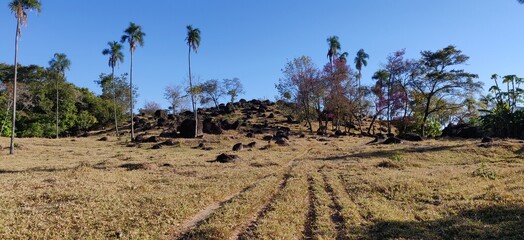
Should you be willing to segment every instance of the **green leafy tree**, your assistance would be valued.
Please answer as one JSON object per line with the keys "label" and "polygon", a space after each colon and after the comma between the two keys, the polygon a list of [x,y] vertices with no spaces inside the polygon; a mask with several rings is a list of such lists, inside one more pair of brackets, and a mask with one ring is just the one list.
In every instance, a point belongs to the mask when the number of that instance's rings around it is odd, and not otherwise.
{"label": "green leafy tree", "polygon": [[429,117],[433,114],[442,111],[459,108],[461,105],[453,100],[461,99],[478,91],[483,86],[480,82],[472,80],[479,76],[460,69],[453,68],[466,63],[469,58],[454,46],[451,45],[435,52],[429,51],[422,51],[420,63],[421,71],[420,77],[413,80],[411,85],[416,92],[422,96],[422,100],[421,104],[423,107],[421,133],[424,137],[426,134],[426,124]]}
{"label": "green leafy tree", "polygon": [[[131,22],[128,28],[124,31],[125,33],[121,39],[121,43],[128,42],[130,47],[130,78],[130,92],[131,96],[130,99],[133,99],[133,90],[132,92],[133,86],[133,56],[134,52],[138,46],[144,46],[144,38],[146,34],[142,31],[142,27]],[[134,130],[133,101],[130,102],[131,134],[131,138],[133,141],[135,137]]]}
{"label": "green leafy tree", "polygon": [[18,56],[18,42],[21,35],[21,27],[27,23],[27,10],[35,10],[41,13],[41,3],[37,0],[13,0],[8,5],[11,11],[15,16],[17,20],[16,32],[15,37],[15,46],[14,69],[13,94],[13,103],[12,126],[11,135],[10,150],[10,154],[14,154],[14,145],[16,122],[16,110],[17,100],[16,102],[17,94],[17,78]]}
{"label": "green leafy tree", "polygon": [[199,133],[198,132],[198,117],[196,104],[195,93],[193,84],[192,80],[191,63],[191,53],[192,49],[196,54],[198,51],[198,49],[200,45],[201,38],[200,34],[201,34],[200,30],[197,28],[193,28],[192,25],[188,25],[187,27],[186,25],[187,32],[187,36],[185,40],[188,46],[188,55],[189,77],[189,85],[191,95],[191,99],[194,116],[195,124],[195,137],[198,137]]}
{"label": "green leafy tree", "polygon": [[213,102],[214,106],[218,108],[219,102],[219,100],[222,96],[224,91],[223,90],[218,80],[214,79],[210,80],[206,81],[199,86],[201,90],[202,95],[201,93],[200,103],[202,104],[206,104],[210,102]]}
{"label": "green leafy tree", "polygon": [[70,69],[71,63],[72,62],[68,59],[66,54],[62,53],[55,53],[53,59],[49,61],[49,66],[50,64],[49,70],[51,71],[52,75],[55,79],[56,85],[56,138],[60,137],[59,136],[59,83],[60,81],[64,81],[66,80],[65,75],[65,71]]}
{"label": "green leafy tree", "polygon": [[[114,77],[115,67],[119,65],[119,63],[122,63],[124,59],[124,54],[123,56],[122,50],[123,46],[119,43],[116,41],[112,41],[114,42],[108,42],[109,48],[103,50],[102,53],[104,55],[108,55],[109,59],[108,64],[112,71],[111,74],[111,82],[114,83]],[[117,109],[116,97],[116,93],[113,93],[113,97],[114,97],[113,101],[114,115],[115,127],[116,135],[119,136],[118,124]],[[113,91],[117,88],[113,86]]]}

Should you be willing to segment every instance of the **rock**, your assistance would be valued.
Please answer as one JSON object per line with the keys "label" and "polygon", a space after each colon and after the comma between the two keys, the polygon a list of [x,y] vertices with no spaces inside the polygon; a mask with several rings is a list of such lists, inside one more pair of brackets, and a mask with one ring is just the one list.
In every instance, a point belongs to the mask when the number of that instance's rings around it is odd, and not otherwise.
{"label": "rock", "polygon": [[222,120],[221,125],[223,130],[238,130],[241,124],[239,120],[236,121],[232,123],[231,122],[230,120],[224,119],[226,120]]}
{"label": "rock", "polygon": [[152,146],[152,149],[161,149],[163,144],[159,143],[160,144],[156,144]]}
{"label": "rock", "polygon": [[280,145],[281,146],[289,146],[290,144],[289,140],[285,138],[280,138],[276,140],[276,144]]}
{"label": "rock", "polygon": [[228,163],[233,162],[237,160],[241,160],[241,158],[236,155],[231,155],[223,153],[217,156],[215,161],[217,162],[224,163]]}
{"label": "rock", "polygon": [[180,142],[176,141],[176,143],[173,139],[169,139],[165,141],[161,144],[167,146],[179,146],[181,145]]}
{"label": "rock", "polygon": [[174,138],[178,136],[176,135],[178,135],[176,131],[164,131],[158,136],[165,138]]}
{"label": "rock", "polygon": [[154,117],[157,119],[162,118],[167,119],[168,116],[167,111],[163,110],[158,109],[160,110],[156,110],[154,114]]}
{"label": "rock", "polygon": [[159,140],[157,136],[152,136],[148,138],[143,140],[142,142],[147,143],[157,143]]}
{"label": "rock", "polygon": [[163,117],[157,119],[157,125],[158,127],[162,127],[166,125],[167,121],[167,119],[165,118],[161,118]]}
{"label": "rock", "polygon": [[275,118],[275,117],[274,113],[271,113],[266,117],[270,119]]}
{"label": "rock", "polygon": [[269,135],[267,135],[263,137],[263,140],[266,141],[271,141],[273,138],[273,136]]}
{"label": "rock", "polygon": [[223,133],[223,129],[221,128],[220,124],[216,122],[212,119],[210,118],[206,118],[203,122],[203,131],[204,133],[218,135]]}
{"label": "rock", "polygon": [[252,132],[250,132],[246,134],[246,137],[249,138],[254,138],[255,136],[256,135]]}
{"label": "rock", "polygon": [[319,138],[318,141],[321,142],[328,142],[331,140],[324,138]]}
{"label": "rock", "polygon": [[402,143],[402,140],[398,138],[394,137],[391,137],[387,139],[383,142],[381,143],[384,144],[398,144]]}
{"label": "rock", "polygon": [[481,141],[483,143],[492,143],[494,140],[492,138],[488,137],[484,137]]}
{"label": "rock", "polygon": [[246,145],[243,146],[246,148],[252,148],[256,147],[256,142],[252,142]]}
{"label": "rock", "polygon": [[243,145],[242,143],[238,143],[234,145],[232,149],[234,151],[241,151],[243,149]]}
{"label": "rock", "polygon": [[441,137],[451,137],[472,138],[478,138],[482,137],[482,132],[478,127],[463,123],[459,124],[453,124],[449,123],[447,127],[443,129]]}
{"label": "rock", "polygon": [[187,119],[183,121],[178,128],[178,129],[180,133],[180,137],[187,138],[194,138],[202,135],[203,131],[202,121],[199,121],[198,128],[198,133],[196,137],[195,134],[195,121],[192,119]]}
{"label": "rock", "polygon": [[423,138],[419,135],[415,133],[405,133],[407,134],[402,134],[397,137],[403,140],[417,142],[419,141],[423,141]]}
{"label": "rock", "polygon": [[103,137],[98,139],[98,141],[108,141],[108,137],[106,136]]}
{"label": "rock", "polygon": [[335,132],[335,136],[347,136],[347,133],[340,131],[342,130],[338,130]]}

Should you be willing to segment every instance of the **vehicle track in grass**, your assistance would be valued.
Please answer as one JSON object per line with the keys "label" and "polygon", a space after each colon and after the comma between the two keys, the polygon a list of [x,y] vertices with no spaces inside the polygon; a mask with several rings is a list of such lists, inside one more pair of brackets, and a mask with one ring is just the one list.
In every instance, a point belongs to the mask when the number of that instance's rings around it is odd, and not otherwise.
{"label": "vehicle track in grass", "polygon": [[316,198],[314,191],[314,186],[313,188],[314,180],[313,178],[310,174],[308,177],[308,199],[309,203],[308,208],[308,212],[306,217],[306,221],[304,225],[304,232],[303,230],[304,239],[313,239],[314,231],[314,225],[316,221],[317,217],[316,208],[315,206]]}
{"label": "vehicle track in grass", "polygon": [[332,202],[330,206],[332,210],[331,220],[335,224],[337,233],[336,239],[346,239],[345,234],[347,230],[346,222],[342,214],[342,210],[343,208],[340,202],[327,178],[325,169],[325,165],[319,169],[320,174],[321,173],[324,184],[324,188],[330,197]]}
{"label": "vehicle track in grass", "polygon": [[273,205],[277,198],[281,195],[283,190],[286,188],[288,181],[291,176],[291,173],[295,166],[299,163],[298,160],[303,157],[314,148],[309,148],[301,154],[288,163],[287,168],[285,172],[282,180],[279,185],[278,189],[271,197],[269,201],[265,204],[260,209],[252,219],[252,220],[245,224],[235,231],[235,232],[230,239],[251,239],[254,237],[255,231],[258,225],[259,221],[265,217],[269,211],[273,210]]}
{"label": "vehicle track in grass", "polygon": [[255,187],[260,182],[270,177],[282,174],[282,179],[275,194],[273,195],[268,203],[264,204],[260,211],[255,215],[254,220],[250,221],[238,228],[232,236],[231,239],[238,239],[241,234],[252,224],[256,223],[256,220],[262,217],[264,213],[270,210],[271,204],[282,190],[286,187],[291,171],[296,165],[298,160],[313,149],[309,148],[299,155],[290,160],[281,168],[256,180],[237,192],[228,196],[222,200],[214,203],[208,206],[196,214],[188,221],[183,224],[180,228],[171,230],[167,235],[166,239],[190,239],[191,231],[195,229],[204,222],[215,212],[219,209],[244,193]]}

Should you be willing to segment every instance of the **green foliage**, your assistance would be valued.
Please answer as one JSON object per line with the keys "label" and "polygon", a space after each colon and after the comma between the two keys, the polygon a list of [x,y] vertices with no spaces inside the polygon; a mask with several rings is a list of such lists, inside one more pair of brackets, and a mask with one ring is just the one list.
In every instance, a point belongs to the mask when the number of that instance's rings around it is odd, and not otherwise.
{"label": "green foliage", "polygon": [[391,156],[388,158],[391,160],[399,162],[403,160],[403,158],[401,152],[398,151],[396,152]]}
{"label": "green foliage", "polygon": [[475,177],[481,177],[486,179],[495,180],[497,176],[495,171],[487,166],[484,162],[481,162],[479,168],[478,168],[471,174]]}
{"label": "green foliage", "polygon": [[79,129],[83,130],[87,130],[96,123],[97,123],[97,118],[87,111],[81,111],[76,120],[76,123]]}
{"label": "green foliage", "polygon": [[427,135],[430,136],[440,136],[442,133],[441,129],[442,127],[441,123],[435,118],[429,118],[426,123],[426,128],[425,130]]}

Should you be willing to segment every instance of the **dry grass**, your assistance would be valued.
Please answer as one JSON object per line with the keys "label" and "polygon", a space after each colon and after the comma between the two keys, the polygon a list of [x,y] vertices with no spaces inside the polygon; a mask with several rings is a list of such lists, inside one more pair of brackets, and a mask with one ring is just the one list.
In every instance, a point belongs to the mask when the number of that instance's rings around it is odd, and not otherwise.
{"label": "dry grass", "polygon": [[[479,147],[479,141],[465,140],[431,140],[420,143],[408,143],[397,145],[364,145],[371,139],[348,137],[321,142],[311,138],[292,138],[290,147],[273,146],[267,150],[254,149],[236,152],[243,160],[225,164],[211,162],[218,154],[229,151],[236,142],[252,142],[232,132],[219,136],[208,136],[203,140],[181,140],[181,146],[150,150],[151,145],[144,144],[139,147],[127,147],[125,142],[110,138],[109,142],[98,142],[97,138],[67,139],[18,139],[19,148],[14,156],[7,155],[8,150],[3,148],[0,167],[0,239],[105,239],[110,238],[147,239],[172,238],[176,236],[213,239],[237,238],[252,239],[299,239],[303,238],[326,239],[340,238],[359,239],[466,239],[521,238],[524,227],[524,144],[514,141],[496,141],[490,148]],[[188,230],[181,228],[202,210],[216,203],[223,203]],[[214,150],[208,151],[192,149],[203,141]],[[0,145],[8,147],[8,139],[0,138]],[[258,139],[259,147],[267,143]]]}

